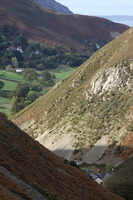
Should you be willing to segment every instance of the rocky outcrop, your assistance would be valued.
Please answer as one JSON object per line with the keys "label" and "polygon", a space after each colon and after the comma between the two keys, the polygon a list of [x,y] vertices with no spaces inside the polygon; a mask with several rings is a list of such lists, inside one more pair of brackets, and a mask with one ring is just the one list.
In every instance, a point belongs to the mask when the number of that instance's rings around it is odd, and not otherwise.
{"label": "rocky outcrop", "polygon": [[133,73],[133,61],[131,60],[130,59],[128,64],[128,62],[123,62],[116,66],[114,66],[104,70],[103,69],[97,73],[95,77],[92,79],[91,84],[91,91],[93,94],[97,94],[101,95],[105,93],[106,92],[108,93],[116,89],[120,91],[121,90],[127,91],[133,89],[133,81],[132,77]]}

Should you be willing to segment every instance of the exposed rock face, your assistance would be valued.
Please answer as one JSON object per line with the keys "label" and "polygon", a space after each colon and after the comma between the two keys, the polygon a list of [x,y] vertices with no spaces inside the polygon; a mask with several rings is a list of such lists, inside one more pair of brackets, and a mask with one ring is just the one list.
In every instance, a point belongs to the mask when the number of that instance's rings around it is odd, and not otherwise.
{"label": "exposed rock face", "polygon": [[133,77],[132,79],[133,71],[133,61],[129,62],[131,63],[124,62],[126,63],[121,63],[118,65],[113,67],[107,68],[109,69],[102,70],[98,73],[96,75],[92,80],[91,83],[91,91],[93,94],[97,94],[101,95],[106,92],[110,92],[117,89],[119,91],[124,89],[124,91],[127,91],[133,89]]}
{"label": "exposed rock face", "polygon": [[50,8],[58,12],[65,14],[73,14],[67,7],[62,5],[62,4],[59,3],[54,0],[33,0],[36,2],[41,5],[45,7]]}

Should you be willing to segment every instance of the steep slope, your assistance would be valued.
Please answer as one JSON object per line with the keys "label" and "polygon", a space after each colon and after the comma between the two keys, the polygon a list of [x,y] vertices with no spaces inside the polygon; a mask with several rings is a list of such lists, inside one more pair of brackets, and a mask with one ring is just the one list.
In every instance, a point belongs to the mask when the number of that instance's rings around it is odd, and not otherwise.
{"label": "steep slope", "polygon": [[[92,163],[97,161],[101,158],[104,160],[102,156],[107,154],[108,162],[115,164],[121,160],[119,157],[123,151],[127,150],[126,145],[124,145],[124,141],[126,141],[129,134],[132,134],[133,128],[133,109],[132,111],[133,102],[133,28],[131,28],[104,47],[98,51],[88,60],[83,64],[69,77],[57,85],[45,95],[41,97],[35,102],[19,113],[14,118],[15,123],[28,132],[33,137],[43,144],[48,148],[58,154],[70,159],[72,158],[80,160],[84,162]],[[129,146],[129,152],[133,147],[133,142]],[[93,151],[90,150],[93,145]],[[114,154],[118,156],[115,158]]]}
{"label": "steep slope", "polygon": [[16,26],[26,34],[30,40],[35,40],[47,45],[62,45],[70,49],[75,49],[80,51],[87,47],[87,41],[92,41],[106,42],[111,40],[118,35],[124,31],[128,28],[128,26],[115,23],[108,20],[102,18],[85,16],[79,15],[65,15],[57,13],[47,8],[42,7],[37,4],[31,0],[14,0],[10,1],[6,0],[1,2],[0,9],[1,16],[0,14],[0,21],[4,23],[10,23]]}
{"label": "steep slope", "polygon": [[131,156],[125,160],[119,165],[114,169],[114,175],[108,179],[104,182],[104,186],[111,191],[112,191],[116,194],[127,200],[132,200],[133,198],[133,180],[132,176],[133,172],[132,168],[133,164],[133,156]]}
{"label": "steep slope", "polygon": [[7,200],[25,199],[32,200],[46,200],[51,199],[66,200],[70,199],[77,200],[87,200],[91,199],[104,200],[120,200],[120,198],[106,190],[101,186],[96,183],[87,176],[83,174],[80,170],[74,167],[68,165],[63,162],[63,159],[55,155],[23,132],[10,121],[0,112],[0,199]]}
{"label": "steep slope", "polygon": [[34,1],[43,6],[51,9],[64,14],[72,14],[72,12],[65,6],[63,6],[63,5],[59,3],[54,0],[34,0]]}

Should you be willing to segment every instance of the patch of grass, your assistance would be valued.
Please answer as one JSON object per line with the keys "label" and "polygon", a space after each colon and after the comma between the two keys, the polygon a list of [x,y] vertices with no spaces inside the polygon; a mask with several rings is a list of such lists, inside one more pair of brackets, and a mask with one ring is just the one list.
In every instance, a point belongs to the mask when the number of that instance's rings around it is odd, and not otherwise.
{"label": "patch of grass", "polygon": [[[23,80],[22,76],[19,75],[13,72],[9,72],[4,70],[0,70],[0,81],[4,82],[4,86],[1,91],[5,91],[5,92],[7,91],[8,93],[16,88],[16,87],[18,83],[18,82]],[[7,115],[9,114],[10,104],[10,100],[9,98],[5,98],[0,96],[0,112],[3,112],[7,114]]]}
{"label": "patch of grass", "polygon": [[0,105],[3,104],[9,104],[10,103],[10,99],[8,98],[0,97]]}
{"label": "patch of grass", "polygon": [[18,82],[23,80],[22,76],[19,75],[13,72],[9,72],[4,70],[0,70],[0,79],[3,83],[4,81],[4,88],[3,86],[2,90],[14,90],[16,87]]}
{"label": "patch of grass", "polygon": [[4,70],[0,70],[0,80],[2,78],[3,79],[7,79],[13,81],[17,81],[18,82],[23,80],[22,76],[21,76],[18,74],[13,72],[9,72]]}
{"label": "patch of grass", "polygon": [[3,86],[2,90],[10,90],[11,91],[15,89],[17,85],[17,82],[13,82],[9,80],[10,81],[6,80],[0,79],[3,83],[4,81],[4,88]]}
{"label": "patch of grass", "polygon": [[10,105],[10,99],[8,98],[0,97],[0,112],[3,112],[7,114],[8,116],[9,113],[9,111],[10,107],[9,109]]}
{"label": "patch of grass", "polygon": [[6,107],[2,109],[0,109],[0,112],[4,113],[8,115],[9,115],[10,111],[9,105],[8,107]]}
{"label": "patch of grass", "polygon": [[66,68],[59,69],[55,74],[56,78],[55,79],[55,83],[56,83],[70,75],[75,69],[75,68],[66,67]]}

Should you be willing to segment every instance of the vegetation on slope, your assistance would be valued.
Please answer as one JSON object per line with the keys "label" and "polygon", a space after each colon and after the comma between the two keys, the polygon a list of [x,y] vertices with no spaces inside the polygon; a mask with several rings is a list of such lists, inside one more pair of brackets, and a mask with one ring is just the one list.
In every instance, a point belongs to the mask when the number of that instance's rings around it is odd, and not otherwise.
{"label": "vegetation on slope", "polygon": [[[129,124],[132,119],[132,116],[130,108],[133,103],[132,100],[132,71],[133,65],[132,52],[132,43],[133,31],[132,28],[98,51],[69,77],[52,89],[45,95],[41,97],[34,103],[15,116],[14,117],[15,122],[21,127],[26,129],[31,136],[35,138],[45,132],[43,140],[46,146],[48,138],[54,137],[54,141],[51,140],[51,146],[57,142],[59,138],[63,137],[67,134],[69,134],[74,138],[73,149],[81,151],[80,158],[83,158],[84,149],[87,149],[91,147],[104,135],[109,135],[110,139],[110,143],[114,143],[114,140],[119,141],[117,137],[121,130],[123,136],[129,133],[124,126]],[[113,81],[116,76],[116,83]]]}
{"label": "vegetation on slope", "polygon": [[132,200],[133,198],[133,176],[132,178],[133,172],[133,167],[132,169],[133,163],[133,157],[130,157],[127,159],[122,163],[116,167],[114,173],[113,177],[112,177],[108,179],[104,182],[104,186],[112,192],[122,197],[126,200]]}
{"label": "vegetation on slope", "polygon": [[[32,200],[37,199],[60,200],[66,200],[70,199],[77,200],[84,200],[95,199],[99,200],[103,199],[114,200],[120,200],[120,198],[106,190],[101,186],[96,183],[84,174],[78,169],[74,167],[68,165],[64,163],[64,159],[59,157],[55,155],[47,149],[34,140],[24,132],[22,131],[10,121],[0,112],[0,142],[1,146],[0,161],[0,172],[1,187],[0,198],[7,200],[10,199],[17,199],[19,198]],[[35,198],[31,195],[35,191],[39,196]],[[38,198],[41,194],[42,198]]]}

